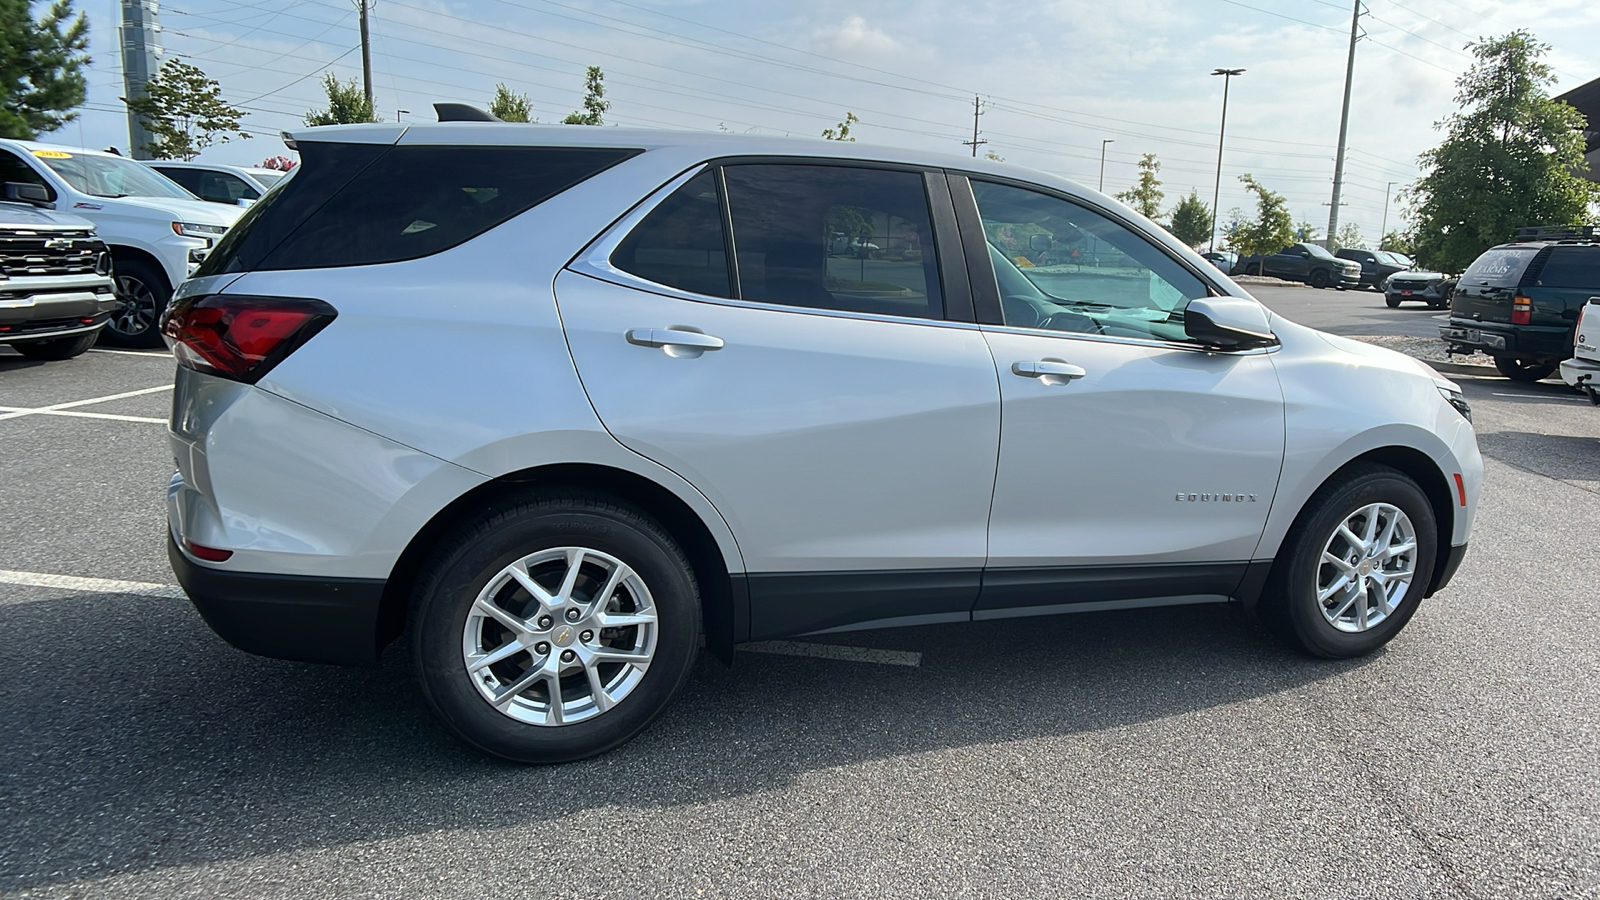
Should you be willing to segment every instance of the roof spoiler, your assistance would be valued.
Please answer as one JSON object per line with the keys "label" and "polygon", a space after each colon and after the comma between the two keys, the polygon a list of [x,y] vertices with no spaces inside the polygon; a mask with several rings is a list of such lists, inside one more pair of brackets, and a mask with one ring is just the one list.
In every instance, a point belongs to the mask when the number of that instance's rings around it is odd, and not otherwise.
{"label": "roof spoiler", "polygon": [[433,104],[437,114],[437,122],[501,122],[505,121],[492,114],[468,104],[441,102]]}

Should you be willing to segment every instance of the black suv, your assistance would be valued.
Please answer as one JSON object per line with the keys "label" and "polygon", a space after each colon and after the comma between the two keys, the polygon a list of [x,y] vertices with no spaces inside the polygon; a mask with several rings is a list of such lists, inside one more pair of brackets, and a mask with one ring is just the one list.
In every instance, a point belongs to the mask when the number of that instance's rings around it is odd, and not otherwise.
{"label": "black suv", "polygon": [[1361,267],[1354,262],[1337,258],[1323,247],[1301,241],[1264,258],[1258,255],[1243,257],[1234,262],[1231,275],[1263,275],[1291,281],[1299,281],[1319,289],[1333,286],[1341,289],[1360,286],[1361,280]]}
{"label": "black suv", "polygon": [[1499,372],[1516,381],[1538,381],[1553,373],[1561,361],[1573,356],[1573,334],[1581,308],[1592,298],[1600,298],[1600,237],[1592,227],[1579,229],[1519,228],[1516,241],[1487,249],[1462,275],[1452,298],[1450,324],[1439,328],[1450,353],[1470,354],[1481,351],[1493,357]]}
{"label": "black suv", "polygon": [[1383,290],[1384,281],[1391,275],[1406,270],[1411,267],[1387,252],[1353,248],[1341,248],[1333,254],[1338,258],[1356,262],[1361,268],[1360,283],[1362,287],[1367,287],[1377,290]]}

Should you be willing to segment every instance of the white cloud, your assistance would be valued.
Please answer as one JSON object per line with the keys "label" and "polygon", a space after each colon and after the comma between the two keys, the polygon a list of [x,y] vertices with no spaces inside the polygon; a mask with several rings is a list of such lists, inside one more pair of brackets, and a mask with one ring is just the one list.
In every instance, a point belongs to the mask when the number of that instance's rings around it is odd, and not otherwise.
{"label": "white cloud", "polygon": [[914,47],[908,42],[897,38],[879,28],[872,26],[861,15],[848,15],[840,25],[820,28],[813,33],[812,44],[814,49],[821,53],[855,61],[872,60],[920,55],[921,51]]}

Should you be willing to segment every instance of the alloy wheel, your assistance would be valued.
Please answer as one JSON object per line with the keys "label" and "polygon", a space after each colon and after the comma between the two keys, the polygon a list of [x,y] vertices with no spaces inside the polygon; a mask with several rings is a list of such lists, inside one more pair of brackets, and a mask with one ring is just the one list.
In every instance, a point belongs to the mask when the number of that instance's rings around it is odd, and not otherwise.
{"label": "alloy wheel", "polygon": [[116,278],[116,295],[118,304],[108,324],[109,328],[121,334],[131,337],[142,335],[154,326],[158,312],[156,308],[157,298],[153,291],[141,280],[132,276],[123,275]]}
{"label": "alloy wheel", "polygon": [[1385,503],[1374,503],[1360,507],[1343,520],[1326,541],[1317,570],[1316,596],[1324,619],[1335,628],[1346,633],[1363,633],[1385,622],[1406,599],[1414,577],[1418,544],[1414,527],[1408,516],[1396,506]]}
{"label": "alloy wheel", "polygon": [[502,714],[525,723],[544,726],[568,725],[601,715],[629,696],[642,680],[656,652],[659,626],[655,603],[644,580],[618,558],[590,548],[559,547],[540,551],[512,562],[495,575],[478,594],[465,622],[462,648],[464,669],[482,698]]}

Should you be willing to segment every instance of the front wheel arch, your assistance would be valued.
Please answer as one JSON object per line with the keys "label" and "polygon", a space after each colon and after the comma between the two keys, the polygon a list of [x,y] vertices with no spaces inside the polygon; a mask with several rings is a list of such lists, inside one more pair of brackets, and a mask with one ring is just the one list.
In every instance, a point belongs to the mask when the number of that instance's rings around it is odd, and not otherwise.
{"label": "front wheel arch", "polygon": [[574,490],[609,495],[641,509],[664,527],[688,557],[701,593],[702,618],[707,650],[731,665],[734,643],[746,639],[739,629],[749,629],[744,597],[737,592],[723,553],[711,531],[696,512],[670,490],[634,472],[593,464],[563,463],[512,472],[476,487],[446,506],[416,533],[398,558],[386,582],[379,609],[375,641],[379,651],[399,637],[407,625],[413,583],[435,546],[468,521],[490,510],[513,506],[531,495],[554,490]]}

